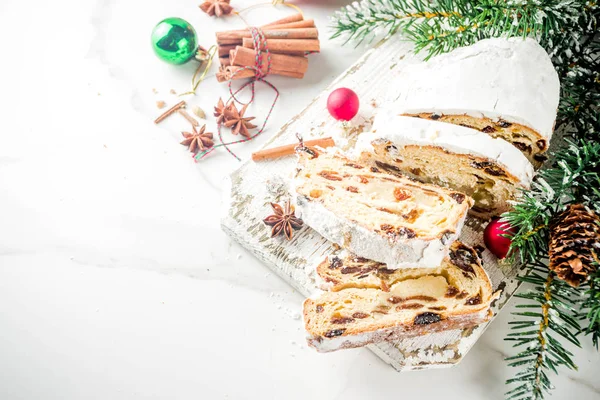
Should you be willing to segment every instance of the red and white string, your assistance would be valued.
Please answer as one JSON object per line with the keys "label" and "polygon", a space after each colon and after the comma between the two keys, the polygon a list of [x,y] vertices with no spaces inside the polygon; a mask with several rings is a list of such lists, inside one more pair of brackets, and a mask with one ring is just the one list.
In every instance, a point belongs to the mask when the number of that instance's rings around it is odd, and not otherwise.
{"label": "red and white string", "polygon": [[[202,159],[218,147],[224,147],[233,156],[238,160],[242,160],[230,149],[230,145],[251,141],[265,131],[264,130],[280,94],[277,88],[271,83],[265,79],[269,75],[271,68],[271,54],[268,48],[267,41],[261,29],[254,27],[249,27],[253,41],[253,46],[255,50],[255,65],[243,67],[238,70],[230,77],[229,86],[230,97],[225,104],[235,101],[241,105],[251,104],[255,100],[256,88],[256,82],[260,82],[272,88],[276,95],[272,103],[265,119],[259,130],[251,136],[238,140],[226,143],[223,139],[221,129],[223,123],[219,123],[217,127],[218,135],[221,143],[212,147],[204,152],[198,153],[195,157],[196,161]],[[251,70],[255,73],[253,78],[234,91],[233,86],[233,77],[244,70]],[[245,103],[235,96],[246,88],[250,86],[251,94],[249,101]],[[266,58],[266,67],[263,72],[263,66]]]}

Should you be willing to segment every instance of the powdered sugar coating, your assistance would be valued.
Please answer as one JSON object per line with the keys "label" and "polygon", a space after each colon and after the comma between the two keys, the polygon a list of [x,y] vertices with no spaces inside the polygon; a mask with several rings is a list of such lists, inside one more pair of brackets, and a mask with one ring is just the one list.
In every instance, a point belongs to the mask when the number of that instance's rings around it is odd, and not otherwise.
{"label": "powdered sugar coating", "polygon": [[354,222],[335,214],[319,202],[311,201],[304,196],[298,194],[296,198],[297,209],[305,223],[321,234],[325,238],[345,248],[362,257],[387,264],[389,269],[422,267],[431,268],[439,266],[443,258],[447,256],[449,245],[456,240],[462,228],[466,216],[466,212],[462,215],[456,227],[456,231],[441,238],[424,239],[416,238],[393,242],[373,231],[367,229]]}
{"label": "powdered sugar coating", "polygon": [[438,146],[454,153],[471,155],[488,159],[502,166],[509,173],[519,179],[520,184],[525,188],[529,188],[534,174],[534,169],[523,153],[509,143],[502,139],[494,138],[487,134],[473,129],[452,124],[424,119],[402,116],[397,115],[389,110],[382,110],[377,115],[375,119],[372,132],[361,134],[355,148],[354,153],[357,157],[362,152],[373,152],[372,142],[381,139],[390,141],[398,147],[407,145],[430,146]]}
{"label": "powdered sugar coating", "polygon": [[401,76],[396,80],[386,96],[392,103],[387,106],[397,114],[412,114],[433,112],[449,115],[465,114],[476,118],[487,117],[497,121],[501,119],[526,126],[536,131],[549,142],[551,138],[559,100],[560,83],[551,61],[544,49],[534,39],[510,38],[493,38],[479,41],[473,45],[457,49],[449,53],[435,57],[426,62],[409,65],[404,69]]}

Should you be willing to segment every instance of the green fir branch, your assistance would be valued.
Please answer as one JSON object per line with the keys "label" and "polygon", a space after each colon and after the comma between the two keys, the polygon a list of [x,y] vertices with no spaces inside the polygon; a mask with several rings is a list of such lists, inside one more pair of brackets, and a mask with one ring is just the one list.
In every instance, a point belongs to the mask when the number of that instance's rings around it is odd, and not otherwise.
{"label": "green fir branch", "polygon": [[566,204],[583,202],[600,212],[600,143],[592,141],[582,140],[574,141],[566,139],[567,147],[555,154],[555,162],[553,166],[539,171],[530,191],[525,191],[521,199],[513,206],[512,210],[503,215],[503,220],[507,221],[515,230],[515,234],[512,239],[511,251],[515,256],[517,251],[524,262],[532,262],[541,256],[546,256],[548,249],[548,226],[553,215],[565,208]]}
{"label": "green fir branch", "polygon": [[[518,313],[521,318],[543,315],[547,312],[558,317],[563,323],[555,323],[554,327],[549,324],[547,328],[554,329],[560,338],[579,346],[577,335],[582,331],[577,317],[583,310],[589,326],[584,331],[592,336],[593,343],[597,345],[600,335],[600,278],[598,274],[591,281],[581,310],[576,308],[582,292],[555,278],[555,274],[548,270],[545,260],[548,256],[549,226],[551,218],[569,203],[584,203],[596,209],[600,206],[600,143],[583,139],[575,141],[566,139],[567,147],[557,153],[552,167],[540,171],[533,185],[503,218],[517,230],[512,240],[511,250],[514,255],[519,254],[524,263],[525,273],[518,279],[533,285],[533,291],[515,296],[538,304],[538,311],[530,314]],[[543,399],[550,387],[547,369],[557,373],[556,367],[563,365],[568,368],[576,369],[570,354],[555,337],[544,343],[541,339],[546,331],[543,324],[539,326],[537,340],[530,329],[521,337],[524,328],[532,327],[524,320],[518,320],[513,325],[520,334],[509,334],[508,340],[513,340],[515,335],[520,338],[516,345],[529,345],[528,349],[508,359],[510,366],[523,366],[523,370],[506,383],[519,385],[507,394],[507,399]],[[535,349],[536,359],[525,357],[531,349]],[[518,304],[517,308],[530,307],[532,303]],[[512,360],[520,360],[520,364]]]}
{"label": "green fir branch", "polygon": [[576,57],[571,54],[571,61],[557,69],[561,78],[562,95],[559,108],[557,125],[572,125],[567,128],[572,136],[595,140],[599,140],[600,126],[600,35],[591,36],[580,48]]}
{"label": "green fir branch", "polygon": [[583,317],[588,322],[583,331],[587,335],[591,336],[593,345],[598,349],[600,342],[600,266],[596,261],[596,272],[590,277],[587,288],[584,294],[584,299],[582,305]]}
{"label": "green fir branch", "polygon": [[557,367],[564,366],[570,369],[577,369],[572,358],[573,354],[557,339],[563,339],[578,347],[581,347],[576,335],[579,331],[579,322],[571,316],[576,310],[576,305],[572,298],[577,291],[563,281],[556,279],[555,274],[549,271],[544,263],[537,261],[529,265],[529,273],[519,279],[532,285],[532,289],[524,293],[514,295],[527,301],[515,307],[527,310],[512,313],[520,319],[509,323],[511,327],[511,332],[505,340],[512,342],[514,348],[524,348],[517,354],[507,358],[510,366],[520,368],[519,372],[512,378],[506,381],[508,385],[517,385],[506,393],[506,398],[512,400],[541,400],[552,388],[548,375],[549,370],[557,374]]}
{"label": "green fir branch", "polygon": [[[598,18],[598,6],[594,1],[568,0],[512,1],[482,0],[470,1],[448,0],[429,1],[425,0],[364,0],[352,4],[337,12],[333,19],[333,37],[346,37],[347,41],[353,40],[360,43],[366,39],[372,39],[378,36],[390,36],[400,29],[414,43],[417,51],[427,49],[428,57],[470,44],[484,38],[503,36],[528,36],[536,38],[544,45],[549,45],[553,48],[560,48],[559,44],[569,44],[571,51],[582,35],[593,34]],[[585,27],[574,31],[572,27]],[[565,56],[560,51],[556,56]]]}

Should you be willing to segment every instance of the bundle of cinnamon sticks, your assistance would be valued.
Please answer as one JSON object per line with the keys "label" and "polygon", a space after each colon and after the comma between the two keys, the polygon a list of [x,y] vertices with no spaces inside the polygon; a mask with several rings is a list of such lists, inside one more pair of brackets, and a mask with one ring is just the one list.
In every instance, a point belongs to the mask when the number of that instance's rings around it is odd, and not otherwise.
{"label": "bundle of cinnamon sticks", "polygon": [[[304,19],[303,14],[296,14],[262,26],[260,28],[267,42],[267,46],[271,56],[271,67],[269,73],[300,79],[304,77],[308,67],[307,53],[320,51],[320,43],[318,37],[318,31],[312,19]],[[242,29],[216,33],[219,58],[221,66],[216,78],[221,82],[235,79],[254,77],[255,71],[243,67],[254,67],[256,62],[256,51],[250,29]],[[262,71],[267,72],[267,61],[262,64]],[[264,45],[261,50],[265,50]]]}

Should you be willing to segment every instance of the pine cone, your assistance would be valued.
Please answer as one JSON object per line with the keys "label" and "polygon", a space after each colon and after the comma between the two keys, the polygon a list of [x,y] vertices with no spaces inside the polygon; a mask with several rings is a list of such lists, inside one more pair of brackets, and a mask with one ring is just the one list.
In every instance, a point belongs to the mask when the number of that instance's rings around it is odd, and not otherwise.
{"label": "pine cone", "polygon": [[597,255],[600,254],[600,218],[592,211],[581,204],[571,204],[565,210],[554,217],[550,224],[549,261],[549,268],[556,273],[559,278],[576,287],[587,279],[590,273],[595,272],[598,259]]}

